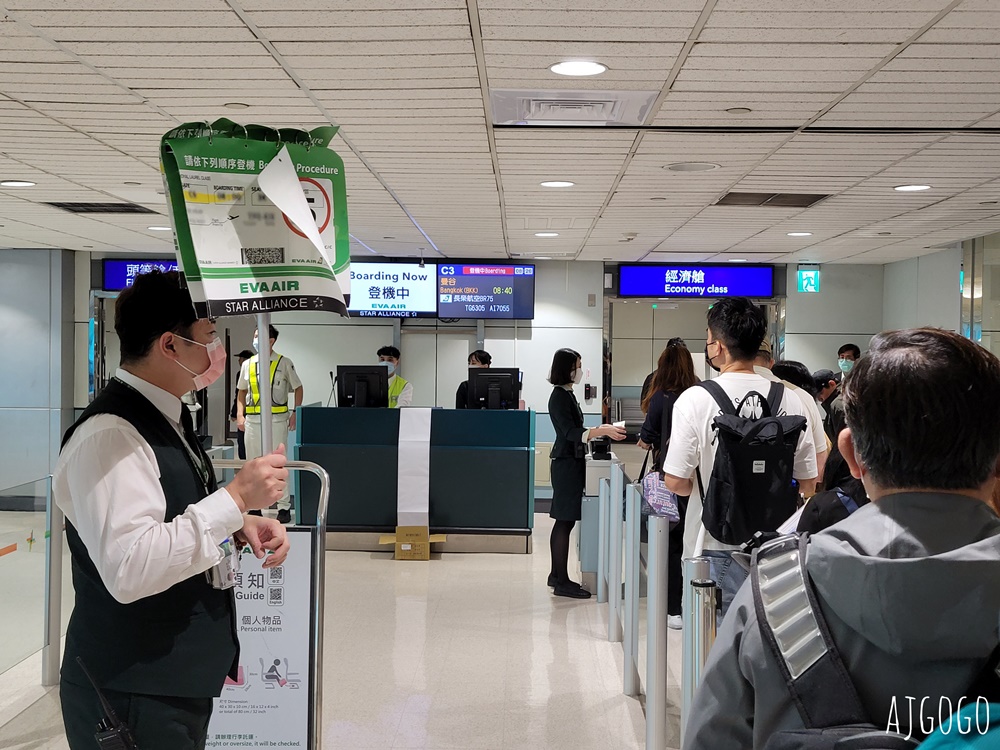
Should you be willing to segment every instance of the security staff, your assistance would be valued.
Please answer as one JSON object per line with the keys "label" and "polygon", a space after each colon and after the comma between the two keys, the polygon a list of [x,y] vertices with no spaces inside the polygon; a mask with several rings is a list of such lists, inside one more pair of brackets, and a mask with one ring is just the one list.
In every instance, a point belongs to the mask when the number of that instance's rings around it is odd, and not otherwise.
{"label": "security staff", "polygon": [[[289,409],[289,391],[294,391],[295,407],[302,406],[304,393],[303,386],[290,359],[275,352],[273,348],[278,338],[278,331],[273,325],[268,327],[271,347],[271,358],[269,370],[272,398],[272,449],[287,442],[288,431],[295,429],[295,411]],[[262,455],[261,414],[259,386],[259,354],[255,354],[242,366],[238,382],[237,413],[237,427],[245,430],[245,450],[248,458],[254,458]],[[278,520],[282,523],[290,523],[290,497],[287,486],[278,503]],[[253,342],[254,351],[259,351],[258,335],[255,331]]]}
{"label": "security staff", "polygon": [[388,402],[389,408],[396,408],[413,405],[413,386],[398,374],[400,358],[400,350],[393,346],[384,346],[377,351],[379,362],[387,366],[389,375],[389,387]]}
{"label": "security staff", "polygon": [[[476,350],[469,355],[468,362],[469,369],[485,369],[490,367],[492,362],[492,358],[490,354],[484,350]],[[456,395],[456,409],[469,409],[468,403],[469,381],[467,380],[462,382],[458,388]]]}
{"label": "security staff", "polygon": [[258,558],[273,552],[264,567],[280,565],[288,554],[287,533],[275,520],[245,516],[247,509],[267,507],[281,495],[287,476],[283,449],[248,463],[226,488],[218,489],[211,461],[195,437],[190,414],[180,401],[182,394],[207,387],[224,372],[227,354],[211,320],[197,318],[188,292],[180,286],[179,274],[154,271],[140,276],[116,301],[115,329],[120,339],[122,360],[115,376],[66,434],[53,477],[54,501],[65,513],[76,600],[68,628],[59,695],[70,750],[92,750],[103,709],[76,659],[80,657],[120,719],[128,724],[141,750],[199,750],[204,747],[214,698],[220,695],[226,675],[236,676],[239,648],[232,591],[214,587],[205,573],[227,563],[225,541],[248,542]]}
{"label": "security staff", "polygon": [[[236,428],[237,443],[237,455],[240,460],[246,460],[245,441],[245,429]],[[230,414],[230,420],[233,425],[237,424],[239,396],[239,389],[237,388],[235,392]],[[241,373],[244,363],[254,356],[254,352],[244,348],[237,356],[238,362],[238,367]]]}

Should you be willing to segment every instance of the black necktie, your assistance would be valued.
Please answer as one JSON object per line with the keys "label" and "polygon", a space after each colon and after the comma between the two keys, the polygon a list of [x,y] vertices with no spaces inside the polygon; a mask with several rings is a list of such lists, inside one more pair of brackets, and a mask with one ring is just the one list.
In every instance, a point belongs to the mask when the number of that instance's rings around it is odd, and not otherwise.
{"label": "black necktie", "polygon": [[184,439],[188,445],[190,452],[202,481],[207,485],[208,481],[208,470],[205,464],[205,460],[201,448],[194,430],[193,422],[190,411],[186,405],[182,404],[181,415],[180,422]]}

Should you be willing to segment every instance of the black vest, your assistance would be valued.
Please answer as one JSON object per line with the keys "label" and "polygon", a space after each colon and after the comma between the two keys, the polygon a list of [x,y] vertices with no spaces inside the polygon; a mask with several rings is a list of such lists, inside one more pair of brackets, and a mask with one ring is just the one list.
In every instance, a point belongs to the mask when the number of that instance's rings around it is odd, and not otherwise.
{"label": "black vest", "polygon": [[[227,672],[235,677],[239,649],[232,592],[213,589],[202,572],[160,593],[123,605],[111,596],[76,529],[67,521],[67,538],[72,557],[75,606],[68,628],[62,678],[77,685],[88,685],[75,660],[79,655],[100,686],[123,692],[197,698],[220,696]],[[96,414],[112,414],[131,423],[152,448],[160,471],[160,483],[166,498],[165,523],[170,521],[217,488],[213,474],[206,488],[179,434],[158,409],[138,391],[113,379],[64,436],[64,447],[78,427]],[[112,503],[129,503],[129,497],[114,497]],[[198,446],[206,467],[211,462]]]}

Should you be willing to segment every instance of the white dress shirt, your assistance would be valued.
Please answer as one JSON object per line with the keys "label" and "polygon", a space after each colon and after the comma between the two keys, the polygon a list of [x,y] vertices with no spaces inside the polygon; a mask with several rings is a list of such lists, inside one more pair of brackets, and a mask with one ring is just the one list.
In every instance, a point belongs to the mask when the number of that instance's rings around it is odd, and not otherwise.
{"label": "white dress shirt", "polygon": [[[171,522],[165,522],[166,500],[159,480],[160,472],[151,446],[129,422],[110,414],[95,415],[78,428],[61,453],[53,475],[53,499],[78,532],[111,595],[124,604],[165,591],[172,586],[213,567],[224,557],[219,544],[244,526],[243,516],[229,493],[223,488],[192,504]],[[139,392],[158,408],[180,435],[181,399],[119,368],[116,377]]]}

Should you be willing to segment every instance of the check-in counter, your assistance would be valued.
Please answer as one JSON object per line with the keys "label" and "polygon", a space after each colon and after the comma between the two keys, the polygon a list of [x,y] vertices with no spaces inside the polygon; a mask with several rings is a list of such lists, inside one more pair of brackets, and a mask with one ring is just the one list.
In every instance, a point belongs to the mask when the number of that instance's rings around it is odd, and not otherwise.
{"label": "check-in counter", "polygon": [[[530,551],[533,520],[534,454],[534,414],[527,411],[501,411],[432,409],[429,454],[429,532],[449,535],[440,551]],[[297,458],[321,464],[331,475],[331,490],[327,517],[328,547],[339,549],[378,549],[377,536],[392,532],[397,524],[399,435],[400,410],[382,409],[305,407],[299,410]],[[303,523],[315,523],[319,482],[308,473],[299,478],[298,517]]]}

